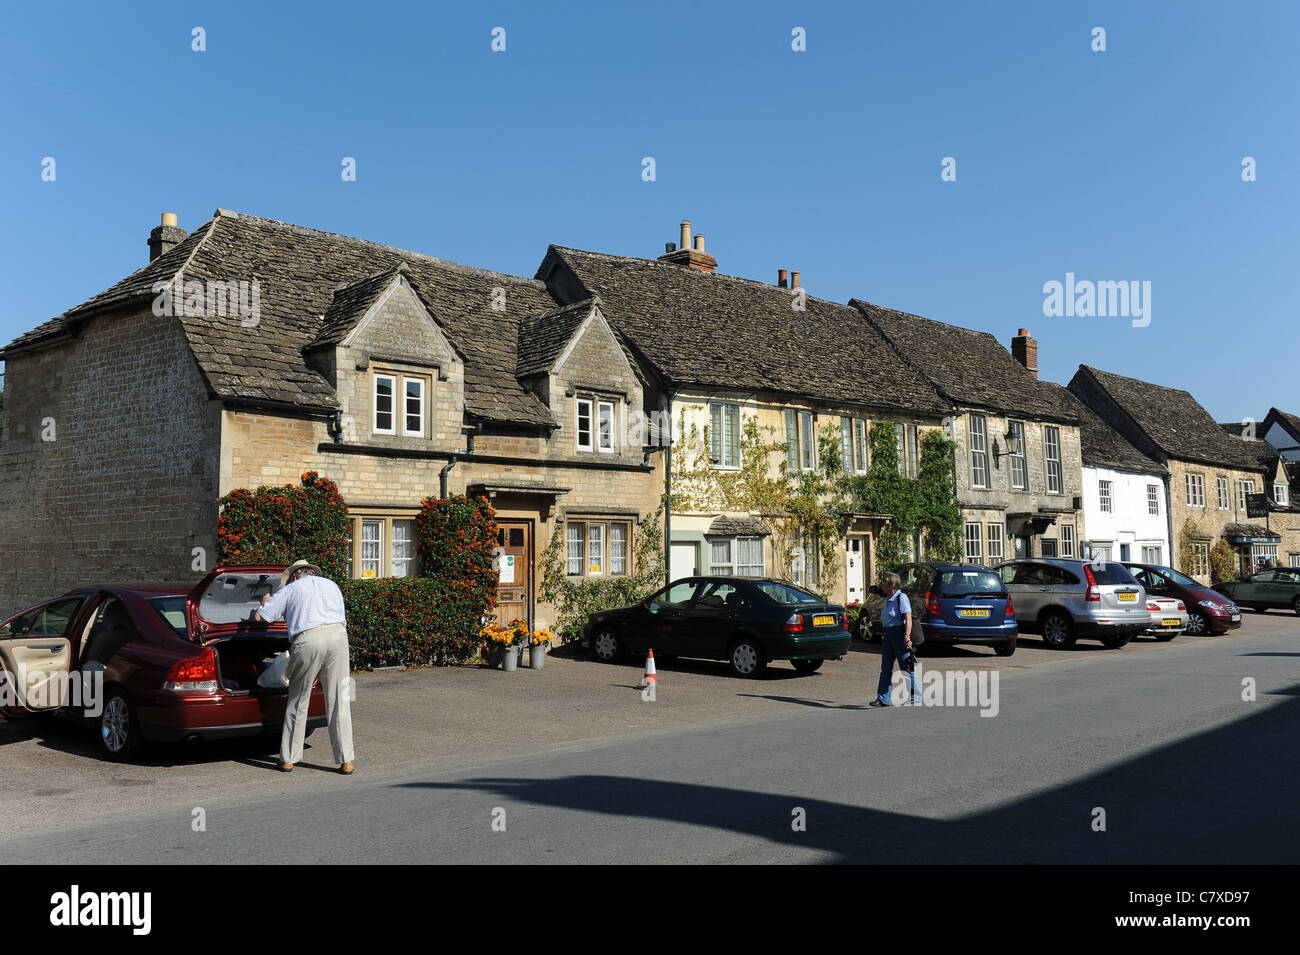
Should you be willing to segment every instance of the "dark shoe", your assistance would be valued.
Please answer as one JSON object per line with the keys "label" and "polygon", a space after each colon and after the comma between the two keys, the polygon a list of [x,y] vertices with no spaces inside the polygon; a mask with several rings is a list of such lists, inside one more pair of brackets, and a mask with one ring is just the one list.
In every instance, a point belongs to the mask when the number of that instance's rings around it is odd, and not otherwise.
{"label": "dark shoe", "polygon": [[883,703],[878,699],[873,699],[869,704],[869,706],[874,707],[885,707],[891,705]]}
{"label": "dark shoe", "polygon": [[279,762],[276,767],[282,772],[292,772],[295,764]]}

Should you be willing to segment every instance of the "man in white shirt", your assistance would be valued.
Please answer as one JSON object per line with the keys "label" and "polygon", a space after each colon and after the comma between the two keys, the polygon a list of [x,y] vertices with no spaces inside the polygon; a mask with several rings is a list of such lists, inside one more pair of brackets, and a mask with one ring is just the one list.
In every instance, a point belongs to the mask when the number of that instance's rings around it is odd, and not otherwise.
{"label": "man in white shirt", "polygon": [[283,572],[280,589],[273,595],[264,595],[257,617],[266,622],[285,621],[291,640],[288,668],[289,692],[283,727],[279,770],[289,773],[302,758],[312,685],[318,674],[325,697],[329,734],[335,760],[344,775],[354,773],[354,755],[350,715],[351,684],[348,641],[342,592],[334,582],[323,576],[319,567],[300,559]]}

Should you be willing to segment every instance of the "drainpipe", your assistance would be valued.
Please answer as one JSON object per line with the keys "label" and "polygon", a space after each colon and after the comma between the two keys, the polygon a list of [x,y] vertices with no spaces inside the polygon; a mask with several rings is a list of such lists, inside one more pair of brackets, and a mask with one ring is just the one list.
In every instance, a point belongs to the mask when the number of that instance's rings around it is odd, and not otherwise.
{"label": "drainpipe", "polygon": [[664,527],[665,585],[671,583],[671,497],[672,451],[673,440],[672,429],[673,392],[669,390],[665,397],[665,403],[667,414],[668,430],[667,434],[668,440],[664,447],[665,453],[664,486],[664,504],[665,508]]}
{"label": "drainpipe", "polygon": [[[461,455],[455,455],[448,461],[440,471],[439,477],[440,483],[440,497],[445,500],[448,496],[448,475],[458,462]],[[464,456],[472,456],[474,452],[475,438],[480,426],[476,424],[467,433],[467,446]]]}

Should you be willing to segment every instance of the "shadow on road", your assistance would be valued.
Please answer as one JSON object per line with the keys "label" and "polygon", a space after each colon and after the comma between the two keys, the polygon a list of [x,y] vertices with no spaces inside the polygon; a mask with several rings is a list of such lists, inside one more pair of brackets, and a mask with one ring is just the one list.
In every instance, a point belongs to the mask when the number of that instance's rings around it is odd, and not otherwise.
{"label": "shadow on road", "polygon": [[[534,805],[625,818],[655,819],[729,832],[777,844],[825,852],[831,861],[843,863],[1154,864],[1293,864],[1300,855],[1300,802],[1293,797],[1300,779],[1300,764],[1292,758],[1294,740],[1300,728],[1300,699],[1290,698],[1272,705],[1242,704],[1252,715],[1164,747],[1065,785],[1054,786],[1009,804],[956,819],[935,819],[812,798],[786,783],[782,792],[759,792],[710,785],[608,775],[573,775],[560,778],[486,778],[454,783],[419,782],[400,785],[434,790],[483,791]],[[806,810],[806,832],[791,830],[796,806]],[[1105,811],[1106,832],[1092,829],[1097,809]],[[960,785],[961,765],[954,765],[952,785]]]}

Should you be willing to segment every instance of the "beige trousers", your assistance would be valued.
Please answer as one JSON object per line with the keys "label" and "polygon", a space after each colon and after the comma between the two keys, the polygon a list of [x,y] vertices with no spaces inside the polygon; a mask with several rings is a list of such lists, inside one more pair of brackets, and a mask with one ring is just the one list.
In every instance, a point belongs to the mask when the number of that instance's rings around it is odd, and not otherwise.
{"label": "beige trousers", "polygon": [[281,761],[294,765],[302,760],[312,685],[318,674],[325,699],[329,735],[335,763],[354,762],[354,755],[350,713],[350,701],[354,695],[353,682],[350,676],[347,630],[345,624],[329,624],[302,632],[291,643],[287,674],[289,680],[288,697],[282,734]]}

